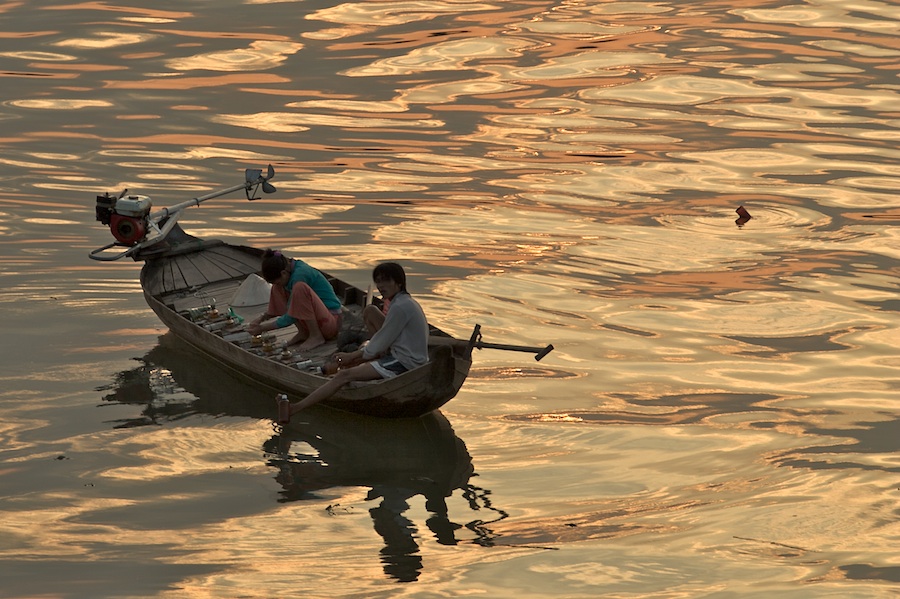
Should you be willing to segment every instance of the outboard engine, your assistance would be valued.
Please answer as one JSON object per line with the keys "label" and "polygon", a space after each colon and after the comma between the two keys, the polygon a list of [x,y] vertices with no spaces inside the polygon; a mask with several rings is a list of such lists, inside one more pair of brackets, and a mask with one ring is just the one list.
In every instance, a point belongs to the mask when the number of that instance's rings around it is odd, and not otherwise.
{"label": "outboard engine", "polygon": [[[96,196],[96,220],[109,227],[116,241],[91,251],[89,258],[104,261],[116,260],[129,256],[137,260],[144,249],[158,245],[175,229],[179,215],[184,209],[198,205],[205,201],[239,190],[244,190],[248,200],[260,199],[257,193],[261,188],[263,193],[272,193],[276,191],[269,181],[276,175],[274,169],[270,164],[265,175],[262,169],[246,169],[243,183],[188,200],[169,207],[160,208],[151,213],[152,203],[149,197],[140,195],[127,195],[128,189],[124,190],[117,198],[107,193],[102,196]],[[125,251],[107,252],[118,246],[129,248]]]}
{"label": "outboard engine", "polygon": [[96,219],[103,224],[109,226],[112,233],[116,240],[123,245],[134,246],[145,238],[148,230],[148,218],[152,205],[151,199],[147,196],[137,195],[124,196],[127,191],[118,197],[112,197],[108,193],[103,196],[97,196],[96,211]]}

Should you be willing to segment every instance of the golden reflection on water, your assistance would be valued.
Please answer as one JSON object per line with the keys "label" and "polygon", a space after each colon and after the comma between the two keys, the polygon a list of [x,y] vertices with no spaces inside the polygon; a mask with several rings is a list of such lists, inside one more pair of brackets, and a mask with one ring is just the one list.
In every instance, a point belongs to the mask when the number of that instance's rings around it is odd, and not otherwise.
{"label": "golden reflection on water", "polygon": [[[76,579],[88,556],[117,560],[129,584],[136,559],[162,582],[135,593],[268,596],[307,585],[362,596],[413,596],[421,587],[397,588],[398,574],[421,577],[438,594],[649,596],[862,594],[887,597],[896,576],[891,478],[896,472],[897,284],[900,237],[896,230],[896,10],[888,3],[723,4],[366,2],[329,5],[257,0],[185,11],[84,2],[27,9],[19,2],[0,6],[17,31],[0,31],[5,96],[0,103],[0,161],[5,167],[0,216],[3,323],[16,343],[3,346],[4,445],[15,453],[0,477],[26,489],[15,501],[17,530],[3,559],[35,579]],[[390,258],[408,264],[413,290],[435,323],[461,337],[479,322],[488,341],[557,346],[539,365],[528,356],[481,350],[463,392],[445,410],[470,454],[481,492],[456,486],[446,499],[457,545],[428,531],[436,512],[424,496],[368,497],[397,481],[370,464],[359,473],[315,443],[341,443],[343,436],[301,434],[276,451],[268,396],[248,405],[216,372],[198,381],[173,366],[122,365],[159,344],[160,325],[141,302],[136,263],[90,265],[84,256],[110,237],[93,219],[92,195],[129,188],[165,206],[240,181],[243,168],[275,163],[279,193],[258,203],[223,201],[185,217],[190,232],[283,249],[366,287],[371,265]],[[380,535],[389,520],[416,532],[393,543]],[[109,398],[97,430],[97,388]],[[430,465],[402,484],[433,478]],[[754,217],[736,227],[739,205]],[[16,578],[11,593],[34,588]]]}

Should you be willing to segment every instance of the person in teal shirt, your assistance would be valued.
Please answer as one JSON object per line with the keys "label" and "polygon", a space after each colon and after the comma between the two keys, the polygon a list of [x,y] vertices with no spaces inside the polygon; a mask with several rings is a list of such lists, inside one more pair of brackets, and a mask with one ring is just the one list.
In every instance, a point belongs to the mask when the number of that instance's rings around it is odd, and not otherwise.
{"label": "person in teal shirt", "polygon": [[297,326],[297,333],[286,345],[300,344],[299,351],[313,349],[338,336],[341,326],[342,306],[331,285],[321,272],[301,260],[287,258],[280,251],[265,250],[261,266],[263,278],[272,285],[267,311],[249,324],[248,331],[255,336],[264,332],[293,325]]}

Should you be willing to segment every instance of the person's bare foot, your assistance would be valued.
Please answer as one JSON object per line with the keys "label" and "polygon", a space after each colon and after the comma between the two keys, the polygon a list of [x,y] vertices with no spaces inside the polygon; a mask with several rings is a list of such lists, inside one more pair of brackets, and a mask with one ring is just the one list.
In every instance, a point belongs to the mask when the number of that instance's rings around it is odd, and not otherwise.
{"label": "person's bare foot", "polygon": [[323,336],[311,336],[301,343],[298,349],[300,351],[310,350],[325,344],[326,340]]}
{"label": "person's bare foot", "polygon": [[284,345],[285,348],[291,347],[301,343],[307,339],[307,337],[302,335],[298,333],[298,334],[293,337],[287,342]]}

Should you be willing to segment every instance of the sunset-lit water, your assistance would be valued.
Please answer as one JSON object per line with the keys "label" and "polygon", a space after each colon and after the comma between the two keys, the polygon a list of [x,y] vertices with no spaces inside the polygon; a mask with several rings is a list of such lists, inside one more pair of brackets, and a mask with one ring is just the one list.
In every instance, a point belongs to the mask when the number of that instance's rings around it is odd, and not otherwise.
{"label": "sunset-lit water", "polygon": [[[900,277],[900,41],[897,3],[872,1],[740,2],[395,2],[194,1],[0,2],[0,322],[6,334],[0,349],[0,598],[349,597],[884,598],[898,596],[900,529]],[[481,323],[486,342],[556,346],[541,363],[524,353],[480,350],[466,386],[440,413],[419,421],[377,421],[314,408],[283,432],[273,425],[273,399],[172,339],[142,300],[137,263],[90,261],[89,252],[112,241],[109,230],[94,221],[94,195],[130,189],[166,206],[242,182],[243,168],[275,167],[277,193],[250,204],[238,193],[189,211],[180,222],[195,235],[282,249],[364,288],[375,262],[399,259],[410,273],[410,287],[435,325],[462,338]],[[753,218],[736,224],[741,205]]]}

